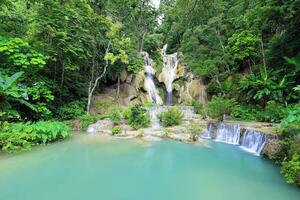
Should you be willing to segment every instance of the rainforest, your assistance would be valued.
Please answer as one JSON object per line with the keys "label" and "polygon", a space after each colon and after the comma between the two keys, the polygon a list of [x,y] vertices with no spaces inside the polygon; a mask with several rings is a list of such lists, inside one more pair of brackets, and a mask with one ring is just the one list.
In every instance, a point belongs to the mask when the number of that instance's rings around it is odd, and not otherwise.
{"label": "rainforest", "polygon": [[233,200],[237,199],[292,200],[300,199],[300,0],[75,0],[0,0],[0,199],[21,200],[50,199],[93,199],[98,198],[114,200],[131,199],[184,199]]}

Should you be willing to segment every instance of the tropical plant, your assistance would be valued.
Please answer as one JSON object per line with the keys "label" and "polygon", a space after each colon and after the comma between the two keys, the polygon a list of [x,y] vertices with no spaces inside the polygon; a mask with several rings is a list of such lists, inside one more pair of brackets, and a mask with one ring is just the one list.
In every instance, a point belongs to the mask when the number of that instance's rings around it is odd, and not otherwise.
{"label": "tropical plant", "polygon": [[298,154],[294,154],[291,160],[287,160],[283,161],[282,166],[282,172],[288,183],[297,184],[299,185],[300,183],[300,155]]}
{"label": "tropical plant", "polygon": [[112,135],[116,135],[121,133],[122,132],[122,128],[118,126],[116,126],[112,128]]}
{"label": "tropical plant", "polygon": [[199,136],[203,130],[203,127],[200,125],[196,123],[192,123],[188,125],[187,129],[190,135],[192,140],[195,141],[197,141]]}
{"label": "tropical plant", "polygon": [[117,107],[113,108],[112,109],[110,112],[110,117],[112,120],[114,124],[115,125],[119,125],[121,122],[121,112],[119,108]]}
{"label": "tropical plant", "polygon": [[207,108],[207,113],[211,118],[216,119],[219,121],[223,121],[224,119],[224,115],[230,115],[232,110],[236,105],[237,104],[235,99],[226,99],[222,96],[220,95],[218,96],[213,96],[212,100],[208,103]]}
{"label": "tropical plant", "polygon": [[269,72],[264,66],[260,66],[260,73],[257,77],[255,74],[250,74],[247,79],[241,81],[240,84],[239,90],[241,94],[245,95],[247,101],[248,100],[254,100],[259,102],[263,106],[265,106],[267,102],[273,100],[281,102],[284,102],[291,99],[290,98],[292,97],[287,94],[287,84],[289,84],[289,81],[288,83],[285,75],[279,82],[275,82],[274,78],[279,76],[278,72]]}
{"label": "tropical plant", "polygon": [[63,123],[59,122],[54,122],[38,121],[40,122],[33,123],[27,122],[29,123],[18,123],[7,126],[0,133],[0,146],[4,150],[10,152],[17,152],[21,151],[30,150],[33,145],[39,144],[43,144],[59,140],[64,139],[69,136],[69,127]]}
{"label": "tropical plant", "polygon": [[81,101],[73,101],[59,108],[58,114],[61,119],[67,120],[74,119],[83,115],[86,114],[85,108],[85,104]]}
{"label": "tropical plant", "polygon": [[175,107],[171,107],[173,108],[169,108],[166,112],[162,112],[159,116],[160,121],[162,122],[163,126],[167,127],[171,126],[180,125],[182,122],[184,116],[182,112],[177,108]]}
{"label": "tropical plant", "polygon": [[150,123],[150,117],[146,109],[141,105],[135,105],[131,107],[130,110],[129,118],[128,119],[129,125],[135,129],[139,129],[145,127],[147,127]]}

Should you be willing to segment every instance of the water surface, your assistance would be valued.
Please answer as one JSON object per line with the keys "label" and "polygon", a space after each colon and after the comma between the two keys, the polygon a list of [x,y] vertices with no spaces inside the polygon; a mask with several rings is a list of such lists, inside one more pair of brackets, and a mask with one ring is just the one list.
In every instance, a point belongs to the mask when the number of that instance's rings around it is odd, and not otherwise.
{"label": "water surface", "polygon": [[35,148],[31,151],[14,156],[0,154],[0,199],[7,200],[89,200],[93,199],[114,200],[215,200],[300,200],[300,189],[294,187],[285,183],[278,167],[266,159],[252,155],[232,145],[210,142],[211,148],[198,145],[188,144],[170,141],[152,142],[144,142],[137,140],[112,140],[98,136],[76,135],[67,141],[42,147]]}

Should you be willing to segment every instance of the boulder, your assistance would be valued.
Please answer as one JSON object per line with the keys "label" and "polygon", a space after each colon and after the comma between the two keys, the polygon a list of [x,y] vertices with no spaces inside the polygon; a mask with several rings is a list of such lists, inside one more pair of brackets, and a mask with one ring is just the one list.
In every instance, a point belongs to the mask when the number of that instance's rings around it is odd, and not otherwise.
{"label": "boulder", "polygon": [[264,148],[261,153],[261,154],[266,156],[270,159],[273,159],[280,158],[282,155],[283,148],[281,143],[279,139],[276,137],[271,137],[269,136]]}
{"label": "boulder", "polygon": [[108,119],[99,120],[95,123],[90,125],[89,126],[87,130],[88,133],[107,133],[111,132],[111,130],[113,127],[113,121],[111,119],[107,118]]}

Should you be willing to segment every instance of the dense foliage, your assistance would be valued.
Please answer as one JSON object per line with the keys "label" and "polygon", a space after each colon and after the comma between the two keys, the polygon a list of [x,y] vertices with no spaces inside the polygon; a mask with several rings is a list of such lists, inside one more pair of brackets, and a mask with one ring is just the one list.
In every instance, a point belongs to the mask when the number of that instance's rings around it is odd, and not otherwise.
{"label": "dense foliage", "polygon": [[20,123],[12,124],[4,123],[1,128],[0,135],[0,147],[4,150],[10,152],[17,152],[26,150],[30,150],[33,145],[39,144],[43,144],[47,143],[52,142],[66,138],[69,134],[69,127],[61,122],[52,122],[41,121],[34,123]]}
{"label": "dense foliage", "polygon": [[135,105],[129,108],[129,109],[125,111],[125,114],[124,114],[127,119],[129,124],[132,128],[137,129],[143,128],[149,126],[150,122],[150,117],[146,109],[141,105]]}
{"label": "dense foliage", "polygon": [[208,116],[213,117],[211,118],[216,119],[219,121],[223,121],[226,114],[230,114],[233,108],[236,104],[236,103],[235,99],[226,99],[221,96],[213,96],[212,100],[208,103],[207,108],[207,112]]}
{"label": "dense foliage", "polygon": [[172,126],[179,125],[182,123],[184,115],[183,114],[178,108],[174,107],[170,108],[165,112],[162,112],[159,116],[160,121],[162,122],[163,126],[168,127]]}

